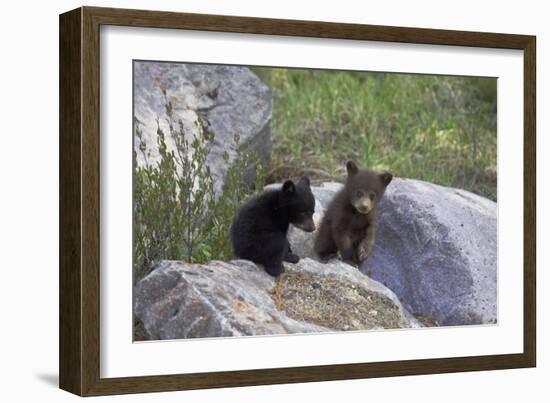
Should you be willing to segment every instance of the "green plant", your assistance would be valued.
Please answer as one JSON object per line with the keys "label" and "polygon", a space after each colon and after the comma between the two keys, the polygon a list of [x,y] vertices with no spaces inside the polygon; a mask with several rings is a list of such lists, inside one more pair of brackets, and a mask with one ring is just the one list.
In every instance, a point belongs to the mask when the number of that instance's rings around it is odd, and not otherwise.
{"label": "green plant", "polygon": [[345,160],[354,159],[362,165],[381,170],[389,170],[397,176],[420,179],[444,185],[467,189],[496,200],[496,79],[472,77],[430,76],[426,75],[255,67],[254,71],[274,92],[272,133],[273,137],[273,151],[268,176],[270,181],[279,181],[289,176],[310,175],[313,180],[323,181],[343,177]]}
{"label": "green plant", "polygon": [[226,174],[222,195],[211,207],[212,215],[208,241],[203,246],[203,251],[208,254],[207,259],[228,260],[232,255],[232,250],[229,231],[231,223],[240,205],[254,193],[246,184],[245,178],[247,174],[248,165],[252,162],[255,168],[254,173],[255,190],[262,190],[265,184],[264,182],[265,170],[262,161],[252,152],[248,148],[240,149],[240,134],[235,134],[234,139],[234,143],[238,151],[235,159],[232,164],[229,164],[229,153],[225,151],[223,157],[224,161],[229,167]]}
{"label": "green plant", "polygon": [[218,196],[215,189],[216,181],[208,164],[207,159],[216,134],[209,132],[207,136],[200,120],[195,121],[196,131],[192,136],[185,132],[183,122],[175,122],[172,103],[166,99],[165,119],[175,146],[170,151],[164,131],[157,120],[157,145],[160,158],[152,163],[144,140],[141,122],[134,117],[135,140],[146,164],[134,164],[134,283],[148,274],[156,262],[164,259],[179,260],[195,263],[202,263],[213,259],[226,260],[232,257],[229,229],[235,213],[241,202],[254,192],[245,183],[248,166],[253,162],[256,166],[256,189],[263,189],[263,166],[250,150],[241,146],[239,134],[234,135],[235,158],[231,162],[229,153],[225,151],[223,159],[228,166],[222,191]]}

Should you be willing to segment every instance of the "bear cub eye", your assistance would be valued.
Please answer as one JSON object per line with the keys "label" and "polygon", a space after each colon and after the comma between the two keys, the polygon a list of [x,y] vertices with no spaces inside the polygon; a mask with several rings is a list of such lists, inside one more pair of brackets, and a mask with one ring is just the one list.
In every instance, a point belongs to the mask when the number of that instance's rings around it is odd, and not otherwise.
{"label": "bear cub eye", "polygon": [[359,191],[357,191],[356,196],[358,198],[364,197],[363,196],[363,192]]}
{"label": "bear cub eye", "polygon": [[369,198],[372,200],[374,200],[376,196],[377,195],[373,192],[370,192],[369,194]]}

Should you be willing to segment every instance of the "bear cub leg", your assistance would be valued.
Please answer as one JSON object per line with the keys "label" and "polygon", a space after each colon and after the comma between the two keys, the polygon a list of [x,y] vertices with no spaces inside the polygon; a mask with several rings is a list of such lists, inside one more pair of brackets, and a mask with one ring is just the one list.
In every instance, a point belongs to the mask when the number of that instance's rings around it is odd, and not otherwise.
{"label": "bear cub leg", "polygon": [[264,265],[266,271],[272,276],[276,277],[285,271],[283,264],[287,257],[288,253],[288,241],[285,236],[281,234],[281,235],[273,237],[272,239],[266,242],[263,259],[260,263]]}
{"label": "bear cub leg", "polygon": [[357,258],[359,262],[366,260],[371,254],[374,242],[374,226],[372,223],[368,228],[366,233],[366,237],[359,242],[357,246]]}
{"label": "bear cub leg", "polygon": [[286,241],[287,245],[287,248],[284,259],[285,262],[294,263],[292,264],[298,263],[300,259],[298,255],[294,254],[293,253],[292,251],[289,243],[287,239]]}
{"label": "bear cub leg", "polygon": [[274,277],[276,277],[283,273],[284,273],[285,270],[283,265],[282,262],[273,262],[268,265],[265,265],[265,269],[268,274]]}
{"label": "bear cub leg", "polygon": [[317,254],[322,261],[326,262],[331,259],[337,257],[337,246],[333,239],[330,227],[330,225],[327,221],[323,221],[319,228],[317,236],[315,240],[314,249]]}
{"label": "bear cub leg", "polygon": [[337,240],[337,246],[340,253],[343,261],[349,264],[354,266],[358,266],[358,258],[357,253],[356,246],[352,240],[348,235],[344,234],[339,238]]}

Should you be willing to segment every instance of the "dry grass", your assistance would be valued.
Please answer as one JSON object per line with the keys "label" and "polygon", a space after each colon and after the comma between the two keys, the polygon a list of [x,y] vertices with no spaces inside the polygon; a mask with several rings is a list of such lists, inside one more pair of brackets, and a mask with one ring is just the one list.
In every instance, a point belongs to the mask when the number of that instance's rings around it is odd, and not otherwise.
{"label": "dry grass", "polygon": [[388,298],[378,293],[370,291],[338,278],[326,276],[319,276],[304,272],[285,273],[279,277],[272,292],[272,297],[277,308],[285,313],[291,318],[338,330],[363,330],[385,328],[398,328],[403,327],[398,307]]}

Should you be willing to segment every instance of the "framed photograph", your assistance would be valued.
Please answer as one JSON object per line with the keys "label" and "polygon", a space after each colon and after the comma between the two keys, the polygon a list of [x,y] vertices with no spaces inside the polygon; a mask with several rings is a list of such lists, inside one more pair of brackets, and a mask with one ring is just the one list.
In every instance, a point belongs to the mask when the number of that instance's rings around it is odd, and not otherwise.
{"label": "framed photograph", "polygon": [[536,241],[535,36],[85,7],[60,15],[60,388],[84,396],[532,367],[536,365],[535,246]]}

